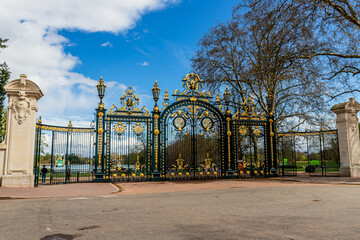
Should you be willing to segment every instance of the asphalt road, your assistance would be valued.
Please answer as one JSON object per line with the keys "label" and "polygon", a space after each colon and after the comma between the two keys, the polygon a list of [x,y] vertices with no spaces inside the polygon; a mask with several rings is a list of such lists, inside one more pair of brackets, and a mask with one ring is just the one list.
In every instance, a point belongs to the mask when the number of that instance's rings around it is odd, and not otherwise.
{"label": "asphalt road", "polygon": [[109,239],[245,239],[360,239],[360,186],[346,185],[315,185],[299,186],[295,185],[284,187],[248,188],[225,189],[137,195],[121,195],[69,198],[6,200],[0,200],[0,239]]}

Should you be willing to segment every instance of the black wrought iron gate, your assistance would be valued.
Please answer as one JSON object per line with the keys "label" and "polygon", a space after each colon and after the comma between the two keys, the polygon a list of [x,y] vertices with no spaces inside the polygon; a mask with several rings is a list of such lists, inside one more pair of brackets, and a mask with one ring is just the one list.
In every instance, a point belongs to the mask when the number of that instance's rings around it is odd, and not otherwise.
{"label": "black wrought iron gate", "polygon": [[220,177],[223,169],[222,163],[224,160],[222,152],[224,148],[224,140],[222,137],[224,129],[224,120],[219,110],[202,100],[193,101],[184,99],[174,103],[165,110],[160,117],[160,128],[162,132],[160,143],[160,158],[163,162],[163,174],[168,179],[185,179],[208,178],[215,178]]}
{"label": "black wrought iron gate", "polygon": [[121,106],[119,108],[114,105],[107,112],[102,101],[105,85],[102,79],[99,81],[98,88],[100,99],[99,107],[96,111],[96,136],[95,181],[128,181],[193,179],[267,176],[272,172],[276,175],[276,154],[274,154],[275,144],[273,121],[273,115],[263,116],[250,99],[241,104],[237,111],[229,105],[231,93],[225,88],[224,99],[220,99],[219,92],[215,98],[209,91],[202,91],[203,84],[198,75],[192,73],[186,75],[182,82],[183,91],[175,90],[171,102],[166,89],[161,108],[158,104],[160,89],[156,82],[152,90],[155,104],[151,113],[144,107],[139,109],[139,100],[131,86],[120,99]]}

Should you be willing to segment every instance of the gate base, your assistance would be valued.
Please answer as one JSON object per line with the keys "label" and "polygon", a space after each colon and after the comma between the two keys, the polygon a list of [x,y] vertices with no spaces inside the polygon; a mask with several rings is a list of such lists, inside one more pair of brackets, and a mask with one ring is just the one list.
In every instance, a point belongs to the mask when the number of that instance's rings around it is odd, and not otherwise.
{"label": "gate base", "polygon": [[163,179],[162,180],[160,172],[155,172],[151,173],[152,176],[151,181],[162,181]]}
{"label": "gate base", "polygon": [[106,182],[108,181],[104,178],[104,174],[100,173],[96,173],[95,175],[94,182]]}
{"label": "gate base", "polygon": [[2,177],[1,182],[1,187],[34,187],[34,175],[17,175],[19,176],[13,175],[6,175]]}

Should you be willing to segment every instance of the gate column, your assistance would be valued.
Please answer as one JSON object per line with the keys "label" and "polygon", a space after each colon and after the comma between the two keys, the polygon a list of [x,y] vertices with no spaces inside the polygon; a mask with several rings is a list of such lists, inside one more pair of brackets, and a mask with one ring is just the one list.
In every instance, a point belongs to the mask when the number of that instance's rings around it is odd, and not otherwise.
{"label": "gate column", "polygon": [[39,87],[33,82],[27,79],[26,74],[21,74],[19,79],[14,80],[6,84],[4,87],[8,97],[8,109],[7,118],[6,137],[4,142],[2,143],[3,157],[2,161],[3,159],[4,163],[0,168],[0,179],[2,174],[1,187],[34,187],[34,156],[35,142],[36,116],[38,109],[37,102],[43,95],[43,94]]}
{"label": "gate column", "polygon": [[102,77],[101,76],[99,82],[97,86],[98,94],[100,101],[98,108],[96,110],[96,149],[94,165],[95,165],[95,177],[94,182],[103,182],[107,181],[105,178],[105,174],[104,151],[104,135],[105,121],[105,117],[106,109],[104,109],[104,105],[102,101],[102,100],[104,96],[106,87],[103,80],[102,81]]}
{"label": "gate column", "polygon": [[226,178],[230,178],[234,177],[234,171],[235,167],[233,163],[234,162],[233,155],[233,148],[234,150],[233,141],[233,135],[231,131],[232,127],[232,116],[229,107],[230,102],[231,94],[227,86],[226,87],[225,91],[223,95],[225,101],[226,107],[226,113],[225,117],[226,121],[226,132],[225,130],[226,136],[226,141],[225,139],[226,149],[225,153],[226,159],[224,169],[227,169],[226,174]]}
{"label": "gate column", "polygon": [[360,110],[360,104],[354,100],[356,98],[350,98],[348,102],[337,104],[332,107],[331,111],[335,113],[337,117],[336,121],[338,128],[339,153],[340,155],[340,176],[360,177],[360,147],[359,132],[358,123],[359,119],[357,114]]}
{"label": "gate column", "polygon": [[153,117],[153,152],[152,156],[151,173],[151,180],[153,181],[157,181],[161,180],[160,163],[160,157],[159,159],[160,153],[160,147],[159,149],[160,143],[160,138],[159,133],[160,135],[159,126],[159,121],[160,113],[159,108],[157,102],[159,99],[160,90],[159,86],[156,80],[153,89],[152,87],[153,98],[155,102],[155,104],[153,112],[152,111]]}

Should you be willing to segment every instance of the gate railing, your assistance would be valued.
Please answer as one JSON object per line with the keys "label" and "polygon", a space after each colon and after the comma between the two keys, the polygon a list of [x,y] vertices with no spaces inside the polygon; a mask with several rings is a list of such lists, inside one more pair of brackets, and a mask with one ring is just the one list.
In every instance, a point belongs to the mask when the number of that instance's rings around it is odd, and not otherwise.
{"label": "gate railing", "polygon": [[[94,142],[95,144],[94,128],[85,128],[73,127],[70,120],[68,127],[42,124],[40,116],[39,122],[36,125],[36,136],[34,164],[35,185],[41,184],[55,184],[79,182],[89,182],[93,180],[94,167]],[[42,183],[42,175],[41,171],[45,164],[47,171],[45,182]]]}
{"label": "gate railing", "polygon": [[277,141],[278,171],[280,175],[285,176],[335,176],[339,175],[340,160],[339,156],[338,137],[337,130],[327,130],[325,131],[322,130],[318,131],[294,132],[280,133],[276,133]]}

